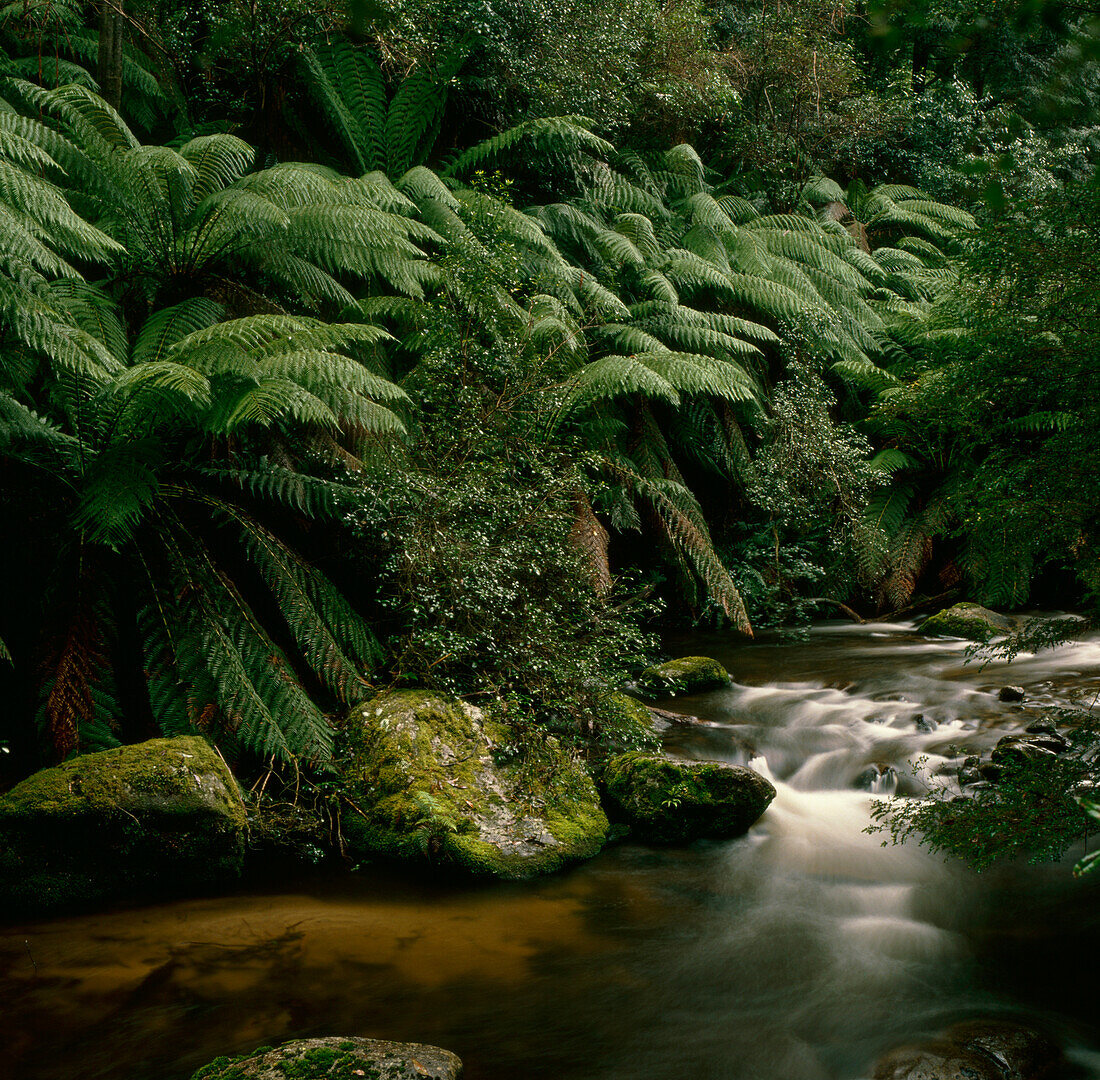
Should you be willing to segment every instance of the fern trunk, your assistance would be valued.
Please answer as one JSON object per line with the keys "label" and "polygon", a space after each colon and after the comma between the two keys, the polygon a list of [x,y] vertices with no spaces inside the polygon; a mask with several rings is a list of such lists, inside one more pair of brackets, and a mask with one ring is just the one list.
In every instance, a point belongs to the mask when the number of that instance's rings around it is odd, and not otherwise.
{"label": "fern trunk", "polygon": [[99,30],[97,76],[101,95],[115,110],[121,106],[123,62],[123,0],[103,0],[99,8],[98,26]]}

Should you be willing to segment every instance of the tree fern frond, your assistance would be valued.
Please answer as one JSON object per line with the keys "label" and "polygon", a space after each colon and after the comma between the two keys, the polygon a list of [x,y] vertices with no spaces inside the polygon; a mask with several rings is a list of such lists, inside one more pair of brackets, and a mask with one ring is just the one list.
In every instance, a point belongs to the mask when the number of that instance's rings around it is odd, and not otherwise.
{"label": "tree fern frond", "polygon": [[118,549],[131,539],[155,499],[159,489],[158,479],[149,464],[150,446],[139,442],[118,442],[103,449],[88,462],[81,483],[80,495],[74,513],[74,521],[91,542]]}
{"label": "tree fern frond", "polygon": [[361,488],[319,478],[266,461],[256,468],[208,467],[200,470],[201,474],[217,484],[225,484],[247,493],[259,502],[273,503],[285,509],[313,519],[335,519],[355,506],[361,497]]}
{"label": "tree fern frond", "polygon": [[236,182],[253,166],[256,154],[251,146],[235,136],[224,134],[196,137],[180,147],[179,156],[195,170],[194,199],[200,201],[211,194]]}
{"label": "tree fern frond", "polygon": [[131,354],[131,363],[135,365],[162,361],[167,358],[170,349],[188,336],[202,330],[207,330],[217,324],[224,314],[224,310],[221,306],[206,298],[196,297],[154,312],[143,324],[135,339]]}
{"label": "tree fern frond", "polygon": [[366,51],[346,41],[338,40],[314,49],[304,49],[303,56],[307,84],[321,108],[323,119],[335,132],[357,173],[364,173],[386,167],[385,132],[387,105],[383,76],[377,63]]}
{"label": "tree fern frond", "polygon": [[614,151],[614,147],[591,132],[592,121],[580,115],[566,115],[550,118],[540,118],[524,121],[463,151],[443,172],[448,176],[463,176],[473,168],[494,162],[528,143],[541,154],[566,158],[585,153],[598,157],[609,157]]}
{"label": "tree fern frond", "polygon": [[446,101],[449,83],[465,61],[468,50],[463,44],[437,58],[434,65],[418,64],[400,83],[389,104],[386,120],[387,171],[394,176],[403,174],[413,166],[423,163],[423,158],[431,148]]}
{"label": "tree fern frond", "polygon": [[47,648],[40,667],[44,676],[36,718],[40,732],[58,760],[76,752],[99,749],[118,744],[110,725],[118,717],[118,707],[110,691],[111,675],[109,636],[114,626],[99,583],[90,570],[86,569],[79,579],[62,627]]}
{"label": "tree fern frond", "polygon": [[298,646],[311,669],[340,701],[350,705],[366,697],[371,690],[363,672],[380,659],[381,651],[369,628],[325,577],[298,557],[267,530],[235,511],[231,511],[249,555],[273,594]]}

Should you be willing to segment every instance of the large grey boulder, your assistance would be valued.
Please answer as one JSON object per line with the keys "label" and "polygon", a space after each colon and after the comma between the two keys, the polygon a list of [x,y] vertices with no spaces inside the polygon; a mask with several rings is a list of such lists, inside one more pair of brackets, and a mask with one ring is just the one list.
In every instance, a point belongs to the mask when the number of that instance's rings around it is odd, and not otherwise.
{"label": "large grey boulder", "polygon": [[30,776],[0,799],[0,908],[37,912],[86,905],[109,898],[138,898],[158,893],[180,893],[240,874],[246,841],[246,814],[238,787],[219,755],[199,736],[155,740],[78,757]]}
{"label": "large grey boulder", "polygon": [[550,736],[524,744],[514,731],[477,708],[447,695],[410,690],[387,692],[352,709],[345,726],[346,749],[339,763],[351,806],[342,819],[343,837],[351,852],[426,861],[476,874],[512,879],[528,878],[595,855],[604,844],[609,826],[593,782],[583,767]]}
{"label": "large grey boulder", "polygon": [[609,815],[615,820],[627,823],[636,838],[664,843],[684,843],[700,838],[725,838],[743,835],[764,812],[775,796],[775,789],[765,777],[750,769],[724,762],[676,760],[654,754],[631,752],[612,758],[605,766],[601,780]]}
{"label": "large grey boulder", "polygon": [[414,1043],[399,1043],[363,1038],[328,1037],[291,1041],[276,1049],[265,1047],[246,1055],[219,1058],[193,1073],[192,1080],[332,1080],[459,1080],[463,1072],[461,1060],[453,1053],[434,1046]]}

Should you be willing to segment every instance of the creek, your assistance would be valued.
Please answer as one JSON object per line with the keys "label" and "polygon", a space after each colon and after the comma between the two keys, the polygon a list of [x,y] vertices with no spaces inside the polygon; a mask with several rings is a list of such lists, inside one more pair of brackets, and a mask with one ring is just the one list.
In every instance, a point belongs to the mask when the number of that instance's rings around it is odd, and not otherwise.
{"label": "creek", "polygon": [[[524,884],[455,884],[370,866],[355,874],[319,873],[226,895],[0,928],[0,1043],[11,1080],[180,1080],[217,1055],[307,1035],[359,1035],[434,1043],[459,1053],[472,1080],[857,1080],[883,1050],[970,1016],[1005,1016],[1038,1022],[1066,1046],[1086,1077],[1100,1078],[1100,1039],[1093,998],[1100,947],[1100,880],[1073,881],[1070,865],[1016,865],[978,876],[911,843],[895,848],[866,833],[870,802],[895,788],[912,793],[961,753],[976,752],[1030,723],[1048,706],[1091,705],[1100,691],[1100,635],[1039,656],[985,666],[966,662],[963,642],[921,639],[909,625],[828,625],[817,626],[804,643],[744,645],[698,635],[671,643],[675,652],[713,655],[734,674],[733,687],[663,705],[705,721],[668,727],[665,746],[676,756],[748,762],[771,773],[779,793],[762,820],[742,839],[665,849],[622,843],[570,872]],[[1001,703],[995,691],[1008,682],[1026,687],[1024,704]]]}

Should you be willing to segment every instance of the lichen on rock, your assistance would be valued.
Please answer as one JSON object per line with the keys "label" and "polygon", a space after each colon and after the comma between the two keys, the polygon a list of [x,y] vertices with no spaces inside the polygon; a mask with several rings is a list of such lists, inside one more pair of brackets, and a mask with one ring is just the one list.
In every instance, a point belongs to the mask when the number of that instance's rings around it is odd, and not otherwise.
{"label": "lichen on rock", "polygon": [[460,1080],[463,1071],[461,1061],[455,1054],[435,1046],[413,1043],[398,1043],[365,1038],[326,1037],[291,1041],[278,1048],[262,1047],[248,1054],[219,1058],[196,1071],[191,1080]]}
{"label": "lichen on rock", "polygon": [[730,684],[730,675],[722,665],[712,658],[699,656],[686,656],[644,670],[639,679],[639,686],[649,694],[675,696],[699,693],[721,688]]}
{"label": "lichen on rock", "polygon": [[161,892],[185,892],[240,873],[245,849],[246,813],[237,784],[218,754],[200,737],[158,739],[78,757],[30,776],[0,799],[0,907],[34,912],[81,906],[108,898],[146,896]]}
{"label": "lichen on rock", "polygon": [[608,823],[592,780],[573,756],[548,737],[524,744],[509,727],[457,698],[426,691],[390,691],[352,709],[346,722],[339,766],[348,796],[348,810],[341,821],[344,840],[352,853],[428,861],[479,875],[522,880],[597,854],[606,839]]}
{"label": "lichen on rock", "polygon": [[665,843],[681,843],[700,838],[723,838],[743,835],[764,812],[776,794],[774,787],[765,777],[748,768],[723,762],[676,760],[657,755],[632,752],[610,759],[603,772],[602,783],[609,815],[613,820],[626,822],[636,838]]}
{"label": "lichen on rock", "polygon": [[918,632],[927,636],[956,637],[984,643],[1014,629],[1012,620],[980,605],[969,603],[959,603],[932,616],[920,624]]}

